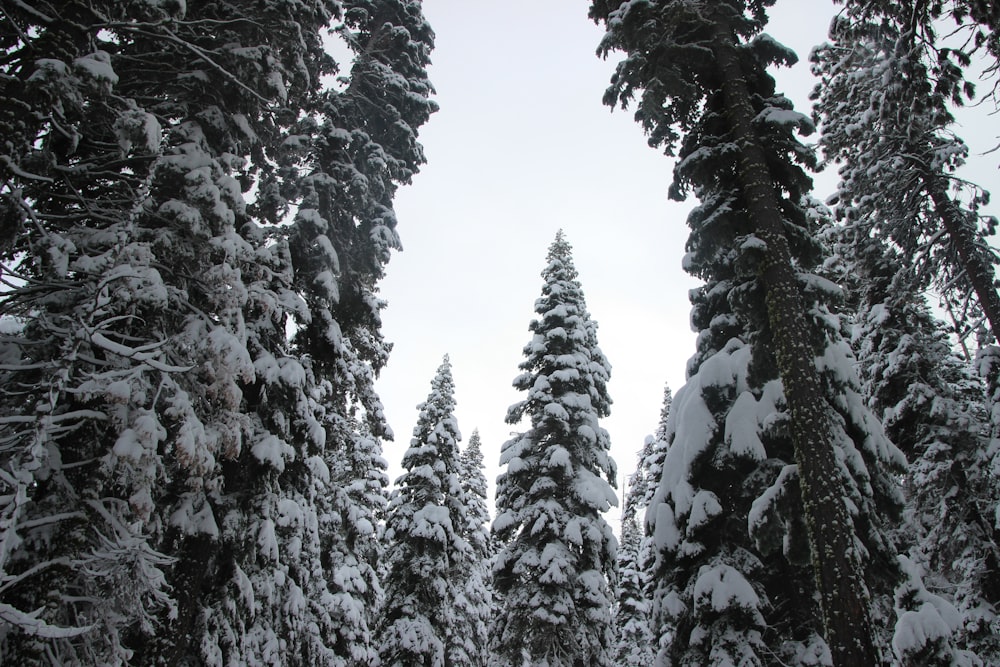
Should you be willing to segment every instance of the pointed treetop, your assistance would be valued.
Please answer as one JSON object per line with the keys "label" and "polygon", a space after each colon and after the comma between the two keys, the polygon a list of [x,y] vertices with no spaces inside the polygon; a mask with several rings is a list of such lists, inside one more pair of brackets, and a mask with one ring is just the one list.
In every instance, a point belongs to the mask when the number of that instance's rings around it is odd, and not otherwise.
{"label": "pointed treetop", "polygon": [[555,239],[549,247],[546,258],[547,262],[546,268],[541,274],[547,278],[558,274],[561,280],[575,281],[578,275],[573,262],[571,245],[566,239],[564,232],[560,229],[557,233]]}

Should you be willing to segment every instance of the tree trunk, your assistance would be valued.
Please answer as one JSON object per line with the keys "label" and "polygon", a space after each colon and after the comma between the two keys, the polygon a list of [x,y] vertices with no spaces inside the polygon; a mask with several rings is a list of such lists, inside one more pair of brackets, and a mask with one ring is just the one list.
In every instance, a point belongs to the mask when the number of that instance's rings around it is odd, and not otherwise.
{"label": "tree trunk", "polygon": [[715,22],[714,54],[722,79],[722,88],[733,139],[740,147],[738,176],[747,210],[756,226],[755,235],[767,244],[759,274],[765,289],[768,318],[772,330],[774,350],[791,417],[791,428],[816,581],[826,637],[836,667],[870,667],[881,663],[869,616],[869,600],[857,551],[852,521],[847,510],[845,489],[836,459],[830,408],[824,395],[807,333],[811,329],[790,251],[764,150],[753,128],[754,115],[732,32],[723,19]]}
{"label": "tree trunk", "polygon": [[987,253],[977,242],[974,222],[966,212],[962,211],[948,194],[946,184],[942,177],[923,173],[921,177],[925,188],[934,203],[936,213],[940,216],[943,225],[958,254],[967,276],[995,337],[1000,341],[1000,297],[994,284],[995,277],[991,260]]}

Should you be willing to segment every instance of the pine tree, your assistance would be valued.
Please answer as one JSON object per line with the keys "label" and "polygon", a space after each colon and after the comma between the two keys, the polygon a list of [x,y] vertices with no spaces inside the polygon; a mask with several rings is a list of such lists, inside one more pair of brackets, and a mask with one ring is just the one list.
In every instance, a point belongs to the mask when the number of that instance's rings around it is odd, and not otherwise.
{"label": "pine tree", "polygon": [[666,648],[660,656],[670,664],[766,664],[774,654],[803,665],[832,660],[834,665],[878,664],[887,620],[880,615],[899,572],[880,523],[898,513],[901,499],[891,475],[905,460],[886,439],[876,418],[864,408],[842,319],[831,310],[840,295],[836,286],[809,273],[823,257],[815,236],[814,208],[807,198],[811,182],[803,168],[815,160],[793,133],[811,131],[813,124],[776,91],[767,67],[795,61],[795,55],[762,32],[770,2],[660,0],[656,2],[593,2],[590,15],[608,26],[600,52],[625,51],[604,100],[610,105],[636,103],[636,116],[649,134],[650,143],[678,156],[671,196],[680,199],[692,190],[702,203],[688,217],[691,234],[684,266],[707,284],[693,296],[692,322],[700,331],[697,350],[672,407],[662,479],[649,514],[658,549],[654,609]]}
{"label": "pine tree", "polygon": [[995,335],[1000,328],[1000,296],[994,284],[997,254],[986,239],[996,231],[997,219],[980,211],[989,201],[989,192],[955,175],[968,154],[968,147],[954,132],[955,121],[949,107],[972,96],[973,86],[964,79],[963,66],[969,65],[969,56],[961,49],[940,48],[937,32],[939,14],[928,3],[850,2],[831,28],[831,42],[813,53],[813,71],[821,79],[815,90],[816,114],[822,123],[821,145],[828,160],[841,163],[837,210],[842,218],[864,225],[881,238],[902,248],[906,255],[915,259],[920,288],[937,287],[963,324],[984,315]]}
{"label": "pine tree", "polygon": [[615,616],[616,643],[614,664],[623,667],[648,667],[652,665],[655,654],[652,633],[649,626],[650,604],[646,594],[648,588],[641,563],[643,536],[638,517],[648,486],[646,466],[649,456],[650,445],[655,441],[649,438],[641,454],[636,470],[631,477],[622,515],[621,539],[618,552],[619,585]]}
{"label": "pine tree", "polygon": [[461,531],[462,535],[471,548],[465,559],[458,564],[454,576],[461,588],[456,603],[456,624],[454,635],[460,648],[449,664],[485,667],[489,659],[489,627],[493,611],[490,575],[493,555],[488,526],[490,518],[487,503],[487,486],[483,471],[483,455],[481,449],[481,439],[477,428],[472,434],[466,447],[461,454],[461,483],[466,505],[467,520]]}
{"label": "pine tree", "polygon": [[[864,394],[874,411],[882,417],[888,436],[909,458],[906,482],[908,520],[902,526],[902,541],[914,562],[906,561],[903,588],[923,590],[919,572],[924,569],[924,582],[957,606],[956,642],[972,650],[989,665],[996,660],[996,617],[991,611],[998,590],[989,573],[997,569],[1000,556],[995,534],[985,513],[995,486],[988,472],[987,448],[988,430],[983,388],[966,362],[954,352],[943,325],[932,317],[908,259],[868,234],[863,224],[837,230],[844,246],[839,254],[847,260],[846,275],[861,296],[856,340]],[[939,643],[934,651],[945,655],[947,638],[924,633]],[[909,632],[916,617],[896,628]],[[924,603],[922,599],[901,595],[898,600]]]}
{"label": "pine tree", "polygon": [[[323,94],[287,135],[277,171],[266,176],[259,207],[275,216],[289,207],[286,198],[297,198],[298,206],[288,234],[296,287],[306,306],[295,313],[298,326],[294,341],[298,354],[308,357],[324,388],[321,397],[327,432],[326,460],[333,473],[325,533],[330,585],[334,600],[334,652],[345,665],[370,665],[378,659],[378,648],[373,632],[377,602],[382,592],[376,574],[382,549],[373,529],[385,515],[387,481],[380,440],[393,438],[373,383],[388,359],[391,345],[382,338],[380,312],[384,305],[376,290],[392,251],[400,247],[392,201],[399,183],[408,183],[425,159],[416,132],[436,108],[426,70],[434,37],[418,2],[350,0],[343,2],[343,22],[336,30],[354,56],[342,88]],[[290,188],[283,174],[301,169],[307,173]]]}
{"label": "pine tree", "polygon": [[663,472],[663,461],[666,454],[667,443],[666,436],[669,417],[673,400],[672,390],[666,384],[664,391],[659,419],[656,430],[647,440],[644,444],[636,474],[629,486],[636,484],[641,493],[639,500],[639,509],[644,510],[649,506]]}
{"label": "pine tree", "polygon": [[420,414],[408,449],[403,458],[404,471],[390,500],[384,538],[388,545],[386,555],[385,600],[379,616],[380,662],[386,666],[469,664],[463,656],[456,661],[454,653],[463,637],[457,637],[455,601],[459,592],[459,582],[455,576],[470,556],[471,547],[461,534],[469,520],[461,484],[459,442],[461,438],[454,415],[455,403],[450,361],[446,355],[433,380],[427,400],[419,406]]}
{"label": "pine tree", "polygon": [[[0,656],[27,661],[43,654],[58,664],[177,664],[181,663],[368,664],[372,655],[365,625],[375,595],[373,530],[384,482],[377,438],[390,436],[372,382],[389,352],[380,333],[375,285],[397,240],[391,202],[396,184],[408,181],[423,159],[415,130],[434,108],[425,72],[433,36],[416,2],[311,0],[297,3],[96,3],[60,5],[16,3],[0,31],[12,57],[4,62],[3,128],[13,140],[4,147],[4,228],[0,252],[17,264],[22,285],[3,294],[2,309],[23,325],[0,341],[5,386],[18,389],[3,398],[0,511],[0,577],[8,592],[4,615],[19,629],[0,639]],[[318,172],[352,193],[335,204],[340,233],[323,234],[297,220],[282,228],[261,226],[284,219],[291,206],[308,212]],[[320,95],[320,79],[338,68],[323,49],[321,34],[344,7],[340,30],[357,56],[347,93]],[[351,145],[330,148],[345,169],[328,169],[315,147],[323,136]],[[241,193],[259,183],[256,201],[248,204]],[[291,342],[286,334],[292,317],[300,334]]]}
{"label": "pine tree", "polygon": [[606,390],[611,368],[597,344],[596,325],[589,317],[569,244],[560,230],[548,252],[541,297],[534,304],[539,318],[531,321],[532,340],[526,345],[515,387],[527,395],[508,410],[507,423],[515,425],[528,416],[531,426],[502,445],[501,464],[506,470],[498,477],[494,534],[500,544],[493,571],[495,588],[502,601],[490,641],[500,664],[515,666],[526,664],[554,667],[613,665],[610,609],[616,582],[616,543],[610,528],[600,514],[618,503],[612,488],[617,470],[609,454],[608,434],[599,424],[599,419],[609,414],[611,402]]}
{"label": "pine tree", "polygon": [[[244,412],[245,391],[255,382],[255,363],[283,357],[288,258],[248,216],[240,182],[252,177],[247,157],[270,151],[282,120],[273,110],[307,96],[325,61],[302,57],[307,49],[321,50],[319,30],[331,17],[323,3],[305,3],[292,15],[277,5],[211,8],[128,3],[70,6],[65,14],[45,2],[16,16],[29,61],[16,64],[5,82],[18,92],[8,101],[40,112],[20,132],[11,160],[20,181],[7,192],[24,221],[9,250],[26,258],[18,266],[24,285],[4,295],[4,311],[22,318],[24,328],[5,340],[3,356],[12,363],[6,381],[19,389],[5,404],[7,442],[16,443],[2,463],[28,491],[7,536],[21,547],[6,560],[21,583],[14,597],[51,623],[87,626],[91,632],[46,643],[35,642],[32,630],[9,638],[3,650],[26,660],[39,653],[60,664],[142,662],[153,652],[154,626],[177,617],[178,636],[192,637],[185,625],[201,617],[189,603],[203,593],[187,575],[211,576],[222,539],[219,526],[226,516],[226,464],[261,453],[290,434],[280,424],[257,422]],[[71,563],[38,587],[33,579],[59,561]],[[306,405],[296,379],[283,387],[293,404]],[[55,384],[45,380],[47,368],[60,369]],[[171,652],[189,649],[186,641],[170,645]],[[297,429],[310,428],[308,409]]]}

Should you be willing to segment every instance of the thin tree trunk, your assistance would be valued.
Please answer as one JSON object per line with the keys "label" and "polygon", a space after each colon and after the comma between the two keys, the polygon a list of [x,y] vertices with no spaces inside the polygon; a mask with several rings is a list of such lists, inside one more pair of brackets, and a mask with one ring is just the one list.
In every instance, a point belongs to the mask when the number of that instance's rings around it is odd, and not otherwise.
{"label": "thin tree trunk", "polygon": [[837,667],[870,667],[881,664],[869,616],[869,601],[855,544],[853,525],[846,506],[846,492],[835,456],[832,421],[806,331],[810,330],[800,286],[791,256],[764,150],[753,128],[754,113],[734,42],[735,37],[723,19],[715,22],[714,56],[721,72],[722,88],[733,138],[740,148],[738,176],[747,210],[756,226],[755,233],[767,246],[759,274],[765,288],[767,309],[774,342],[774,351],[791,416],[791,429],[814,568],[827,643]]}
{"label": "thin tree trunk", "polygon": [[924,186],[934,204],[936,213],[940,216],[943,225],[958,254],[970,283],[978,298],[981,307],[995,336],[1000,341],[1000,297],[994,284],[995,276],[991,260],[977,242],[974,225],[966,212],[962,211],[948,194],[946,186],[941,177],[927,174],[921,174]]}

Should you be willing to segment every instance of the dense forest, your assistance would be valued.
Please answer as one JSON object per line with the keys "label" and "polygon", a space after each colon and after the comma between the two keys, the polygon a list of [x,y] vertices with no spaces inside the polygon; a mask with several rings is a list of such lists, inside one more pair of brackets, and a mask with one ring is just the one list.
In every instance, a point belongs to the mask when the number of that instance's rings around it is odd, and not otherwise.
{"label": "dense forest", "polygon": [[[462,444],[451,359],[445,355],[431,380],[393,485],[382,447],[392,437],[375,384],[392,351],[382,332],[380,282],[401,241],[392,200],[426,162],[418,131],[438,108],[428,73],[435,37],[418,0],[0,0],[0,610],[0,665],[106,665],[530,667],[999,665],[1000,646],[1000,306],[989,192],[957,174],[969,154],[953,114],[965,104],[996,105],[1000,6],[986,0],[843,0],[826,42],[809,56],[816,82],[812,109],[798,110],[776,87],[772,72],[798,56],[766,33],[770,0],[590,0],[589,17],[605,32],[596,54],[618,63],[602,101],[629,111],[674,170],[669,197],[691,201],[684,268],[701,283],[689,296],[696,343],[682,387],[664,389],[661,412],[629,478],[618,539],[608,521],[619,474],[602,421],[610,413],[610,364],[601,350],[568,237],[561,230],[549,246],[510,405],[495,497],[489,498],[479,431]],[[811,177],[822,164],[839,175],[836,196],[819,201]]]}

